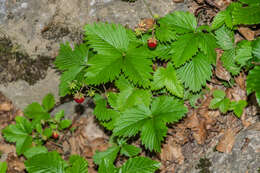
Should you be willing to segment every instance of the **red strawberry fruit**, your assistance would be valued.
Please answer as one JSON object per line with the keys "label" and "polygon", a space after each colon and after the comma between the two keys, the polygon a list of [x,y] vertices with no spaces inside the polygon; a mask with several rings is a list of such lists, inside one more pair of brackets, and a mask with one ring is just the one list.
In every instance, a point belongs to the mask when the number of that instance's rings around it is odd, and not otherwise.
{"label": "red strawberry fruit", "polygon": [[148,39],[147,42],[149,48],[151,49],[155,49],[157,45],[157,41],[156,38],[152,37]]}
{"label": "red strawberry fruit", "polygon": [[54,139],[58,139],[59,137],[59,135],[55,130],[52,134],[52,138]]}
{"label": "red strawberry fruit", "polygon": [[81,93],[76,93],[74,96],[74,100],[75,102],[80,104],[84,102],[85,98],[83,94]]}

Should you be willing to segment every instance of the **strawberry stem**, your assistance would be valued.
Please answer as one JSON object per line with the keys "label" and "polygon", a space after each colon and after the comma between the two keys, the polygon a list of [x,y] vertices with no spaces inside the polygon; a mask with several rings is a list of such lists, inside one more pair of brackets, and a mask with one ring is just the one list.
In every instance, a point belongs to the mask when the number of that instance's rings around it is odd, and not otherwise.
{"label": "strawberry stem", "polygon": [[154,17],[154,16],[151,9],[150,8],[146,1],[147,0],[143,0],[143,2],[145,5],[148,11],[152,17],[153,19]]}

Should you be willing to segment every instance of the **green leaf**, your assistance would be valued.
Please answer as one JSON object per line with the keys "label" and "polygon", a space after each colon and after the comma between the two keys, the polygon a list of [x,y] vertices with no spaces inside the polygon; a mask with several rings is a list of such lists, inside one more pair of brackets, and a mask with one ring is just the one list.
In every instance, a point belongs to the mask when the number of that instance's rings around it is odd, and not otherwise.
{"label": "green leaf", "polygon": [[215,37],[213,35],[206,33],[200,33],[198,39],[199,37],[199,46],[200,50],[209,58],[207,58],[209,62],[210,63],[214,65],[216,64],[216,53],[215,49],[217,46]]}
{"label": "green leaf", "polygon": [[228,11],[226,10],[218,12],[216,16],[215,16],[211,25],[212,30],[218,29],[220,27],[224,24],[227,17],[227,15],[229,15]]}
{"label": "green leaf", "polygon": [[243,113],[244,108],[247,106],[247,102],[244,100],[240,100],[237,102],[233,101],[232,103],[231,101],[230,110],[233,110],[235,114],[239,119]]}
{"label": "green leaf", "polygon": [[109,54],[116,51],[119,53],[120,52],[122,53],[127,51],[129,43],[129,38],[126,30],[122,25],[118,24],[107,24],[103,23],[99,22],[101,23],[95,23],[91,25],[86,25],[85,29],[86,33],[86,37],[91,48],[92,48],[100,54]]}
{"label": "green leaf", "polygon": [[230,103],[231,103],[229,99],[228,98],[224,98],[221,102],[219,106],[219,108],[222,113],[226,113],[228,111],[230,107]]}
{"label": "green leaf", "polygon": [[230,100],[227,98],[225,98],[225,94],[226,95],[224,91],[220,90],[217,90],[213,91],[213,97],[215,97],[211,100],[209,108],[214,109],[215,109],[219,108],[222,113],[226,113],[229,110],[230,106]]}
{"label": "green leaf", "polygon": [[60,47],[59,54],[56,58],[55,62],[54,63],[58,69],[59,68],[61,70],[68,70],[74,67],[78,67],[84,65],[86,62],[88,58],[88,49],[85,44],[82,44],[78,46],[75,46],[75,48],[73,51],[72,49],[68,43],[64,44],[61,44]]}
{"label": "green leaf", "polygon": [[102,160],[101,164],[100,164],[98,169],[98,173],[116,173],[118,172],[116,168],[109,160],[105,159],[103,160]]}
{"label": "green leaf", "polygon": [[212,73],[212,68],[210,63],[209,62],[209,61],[205,55],[201,53],[198,53],[191,61],[187,63],[183,66],[177,70],[177,73],[182,82],[184,83],[186,88],[188,88],[193,91],[196,92],[200,90],[201,90],[202,86],[205,86],[207,80],[210,80]]}
{"label": "green leaf", "polygon": [[7,169],[7,163],[5,162],[0,162],[0,173],[6,173]]}
{"label": "green leaf", "polygon": [[64,160],[62,160],[61,156],[55,151],[52,152],[44,153],[36,155],[30,158],[26,161],[25,162],[26,169],[28,172],[29,173],[64,173],[65,171],[66,164]]}
{"label": "green leaf", "polygon": [[50,119],[50,115],[39,103],[35,102],[33,102],[33,103],[27,106],[24,111],[25,116],[26,116],[30,119],[32,119],[32,126],[34,127],[43,120],[47,120]]}
{"label": "green leaf", "polygon": [[181,98],[183,97],[183,93],[184,89],[182,84],[177,77],[176,72],[172,64],[170,63],[168,63],[167,68],[161,68],[163,67],[158,68],[156,72],[154,74],[154,80],[152,84],[152,88],[156,90],[163,88],[165,86],[167,90],[171,92],[172,94]]}
{"label": "green leaf", "polygon": [[236,75],[240,72],[240,68],[235,62],[235,49],[232,49],[228,50],[224,51],[224,52],[221,57],[221,60],[225,69],[231,73],[232,75]]}
{"label": "green leaf", "polygon": [[59,89],[59,95],[62,97],[66,96],[69,92],[70,90],[69,86],[72,81],[77,79],[77,78],[83,74],[80,73],[84,73],[84,71],[85,67],[83,66],[74,66],[76,67],[72,67],[68,70],[62,73],[60,80]]}
{"label": "green leaf", "polygon": [[60,122],[63,117],[64,117],[64,110],[61,110],[54,115],[54,119],[55,121]]}
{"label": "green leaf", "polygon": [[234,42],[234,33],[230,30],[228,29],[224,26],[222,26],[222,27],[215,31],[216,36],[215,36],[217,40],[218,45],[224,50],[226,50],[233,49],[235,45]]}
{"label": "green leaf", "polygon": [[234,57],[235,61],[236,62],[242,66],[248,65],[247,64],[248,60],[252,58],[252,49],[251,42],[245,40],[243,41],[238,43],[237,45],[236,52],[236,56]]}
{"label": "green leaf", "polygon": [[257,0],[238,0],[241,2],[247,4],[259,4],[260,2]]}
{"label": "green leaf", "polygon": [[55,99],[53,95],[53,94],[50,93],[48,94],[43,98],[42,105],[43,107],[47,112],[53,108],[55,104]]}
{"label": "green leaf", "polygon": [[113,146],[111,147],[110,147],[105,151],[102,152],[96,151],[95,155],[93,156],[93,160],[95,164],[100,165],[104,159],[108,159],[106,160],[110,163],[113,163],[115,160],[120,149],[120,147],[118,146]]}
{"label": "green leaf", "polygon": [[70,127],[71,123],[72,125],[72,121],[67,119],[63,120],[62,120],[59,125],[59,129],[62,130],[67,128]]}
{"label": "green leaf", "polygon": [[178,67],[180,66],[190,59],[197,53],[199,45],[197,34],[190,33],[188,34],[183,35],[179,37],[178,37],[177,41],[173,42],[172,47],[173,56],[172,59],[174,63],[175,66]]}
{"label": "green leaf", "polygon": [[158,169],[160,168],[160,163],[156,161],[151,160],[150,158],[142,157],[135,157],[130,159],[122,165],[122,166],[119,171],[121,173],[153,173]]}
{"label": "green leaf", "polygon": [[132,108],[128,109],[124,112],[122,114],[118,119],[116,123],[116,126],[114,130],[114,135],[126,137],[130,137],[136,135],[141,130],[141,138],[142,142],[148,150],[160,151],[160,144],[166,134],[167,130],[166,124],[172,122],[178,122],[184,115],[187,111],[187,107],[184,107],[183,103],[176,99],[171,98],[173,97],[160,96],[153,100],[151,105],[151,109],[144,105],[138,105]]}
{"label": "green leaf", "polygon": [[24,152],[24,156],[28,159],[29,159],[34,156],[39,154],[46,153],[48,152],[47,148],[43,146],[35,146],[37,147],[32,147],[28,149],[28,150]]}
{"label": "green leaf", "polygon": [[256,98],[259,105],[260,105],[260,76],[259,78],[260,74],[260,66],[255,66],[254,69],[250,70],[248,76],[247,75],[246,85],[247,93],[248,95],[252,93],[253,92],[255,92]]}
{"label": "green leaf", "polygon": [[162,22],[164,21],[159,21],[159,24],[160,26],[156,28],[155,34],[157,39],[162,42],[170,42],[174,40],[176,40],[177,37],[176,34],[175,30],[174,32],[172,28],[167,25],[169,24]]}
{"label": "green leaf", "polygon": [[252,49],[252,53],[258,60],[260,63],[260,37],[258,38],[254,41],[253,40]]}
{"label": "green leaf", "polygon": [[71,165],[72,166],[66,169],[66,173],[88,173],[88,163],[84,158],[79,156],[80,155],[71,155],[69,159],[70,166]]}
{"label": "green leaf", "polygon": [[98,120],[102,121],[106,121],[111,119],[111,118],[115,116],[119,116],[119,113],[112,109],[108,109],[107,106],[107,102],[101,95],[97,94],[96,94],[94,98],[94,99],[96,106],[94,110],[94,114]]}
{"label": "green leaf", "polygon": [[121,68],[123,64],[123,62],[122,55],[118,53],[114,52],[116,53],[103,55],[104,54],[98,54],[91,58],[89,62],[87,64],[91,66],[87,69],[86,78],[87,76],[86,81],[88,84],[92,84],[96,85],[110,81],[114,80],[119,74],[121,72]]}
{"label": "green leaf", "polygon": [[48,138],[50,138],[52,135],[52,129],[50,128],[45,128],[43,131],[43,135]]}
{"label": "green leaf", "polygon": [[252,4],[248,6],[244,7],[235,7],[232,12],[233,22],[236,25],[241,24],[250,25],[255,24],[259,24],[260,22],[260,3],[256,4]]}
{"label": "green leaf", "polygon": [[16,120],[16,124],[7,126],[2,132],[5,139],[9,142],[16,142],[16,150],[18,155],[20,155],[24,153],[27,149],[31,147],[32,143],[32,138],[30,135],[32,132],[32,126],[30,122],[25,118],[21,116],[18,116],[14,119]]}
{"label": "green leaf", "polygon": [[161,22],[168,24],[171,27],[178,33],[183,34],[183,33],[194,32],[196,29],[197,25],[196,18],[191,13],[182,11],[176,11],[172,13],[167,15],[159,20],[159,24]]}
{"label": "green leaf", "polygon": [[141,47],[141,48],[130,49],[124,58],[124,64],[122,68],[122,69],[124,73],[128,78],[130,80],[135,84],[139,85],[140,86],[148,87],[150,84],[150,80],[152,77],[151,73],[152,71],[152,60],[147,58],[150,56],[147,53],[144,48]]}
{"label": "green leaf", "polygon": [[133,145],[130,145],[126,143],[124,144],[122,144],[120,152],[121,155],[124,155],[128,157],[132,157],[137,155],[141,152],[141,148],[137,147]]}
{"label": "green leaf", "polygon": [[116,105],[114,108],[120,111],[124,111],[126,109],[131,107],[135,105],[141,104],[150,105],[152,93],[148,90],[140,89],[136,88],[132,85],[125,79],[124,78],[120,78],[120,79],[116,81],[116,86],[120,89],[120,93],[117,94]]}

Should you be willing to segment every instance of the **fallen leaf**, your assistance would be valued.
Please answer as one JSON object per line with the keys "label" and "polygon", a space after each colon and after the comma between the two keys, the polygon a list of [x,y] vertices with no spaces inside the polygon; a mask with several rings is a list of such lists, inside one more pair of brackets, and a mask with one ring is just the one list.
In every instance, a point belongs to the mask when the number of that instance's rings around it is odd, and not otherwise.
{"label": "fallen leaf", "polygon": [[172,138],[173,137],[169,137],[168,142],[168,143],[163,145],[162,151],[160,155],[161,160],[164,161],[173,161],[179,163],[177,164],[182,164],[184,161],[184,157],[182,153],[181,147],[180,145],[175,143]]}
{"label": "fallen leaf", "polygon": [[[184,0],[173,0],[173,2],[175,2],[175,3],[181,3],[181,2],[184,2]],[[201,1],[201,0],[198,0]],[[202,1],[203,1],[203,0]]]}
{"label": "fallen leaf", "polygon": [[220,58],[223,52],[224,51],[220,49],[216,49],[217,55],[216,70],[215,72],[217,77],[223,80],[228,81],[231,79],[231,76],[229,72],[222,66],[222,61],[221,63]]}
{"label": "fallen leaf", "polygon": [[241,34],[248,40],[250,41],[254,40],[255,32],[254,34],[254,30],[253,32],[250,28],[246,27],[242,27],[244,26],[238,28],[238,29]]}
{"label": "fallen leaf", "polygon": [[232,128],[228,129],[225,132],[223,137],[222,138],[219,142],[216,148],[217,151],[227,153],[231,153],[235,140],[235,137],[236,133],[234,129]]}
{"label": "fallen leaf", "polygon": [[0,144],[0,151],[3,153],[7,154],[12,153],[16,153],[16,149],[14,145],[4,144]]}
{"label": "fallen leaf", "polygon": [[238,86],[243,90],[247,89],[246,88],[246,84],[245,83],[246,79],[246,75],[242,72],[238,75],[240,76],[235,77],[235,80]]}
{"label": "fallen leaf", "polygon": [[0,111],[6,111],[4,112],[10,111],[13,107],[13,105],[9,102],[4,102],[0,104]]}
{"label": "fallen leaf", "polygon": [[207,133],[205,125],[205,120],[200,120],[198,117],[196,112],[192,112],[194,113],[189,117],[188,117],[186,126],[191,129],[193,133],[194,134],[192,134],[194,138],[197,142],[199,144],[204,144],[207,136]]}

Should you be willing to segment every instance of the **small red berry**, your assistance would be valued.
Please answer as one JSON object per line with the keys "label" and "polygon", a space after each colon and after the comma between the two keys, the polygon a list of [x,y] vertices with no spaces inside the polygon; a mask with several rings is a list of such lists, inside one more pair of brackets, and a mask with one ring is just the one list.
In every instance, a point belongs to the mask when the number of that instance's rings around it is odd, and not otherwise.
{"label": "small red berry", "polygon": [[148,39],[147,42],[149,48],[151,49],[155,49],[157,45],[157,40],[153,37],[152,37]]}
{"label": "small red berry", "polygon": [[52,135],[53,140],[54,139],[58,139],[59,138],[59,134],[57,132],[53,132]]}
{"label": "small red berry", "polygon": [[79,98],[74,98],[74,101],[80,104],[84,102],[85,98],[83,97]]}
{"label": "small red berry", "polygon": [[75,102],[80,104],[84,102],[85,99],[84,94],[83,94],[79,92],[80,93],[76,93],[74,96],[74,100]]}

